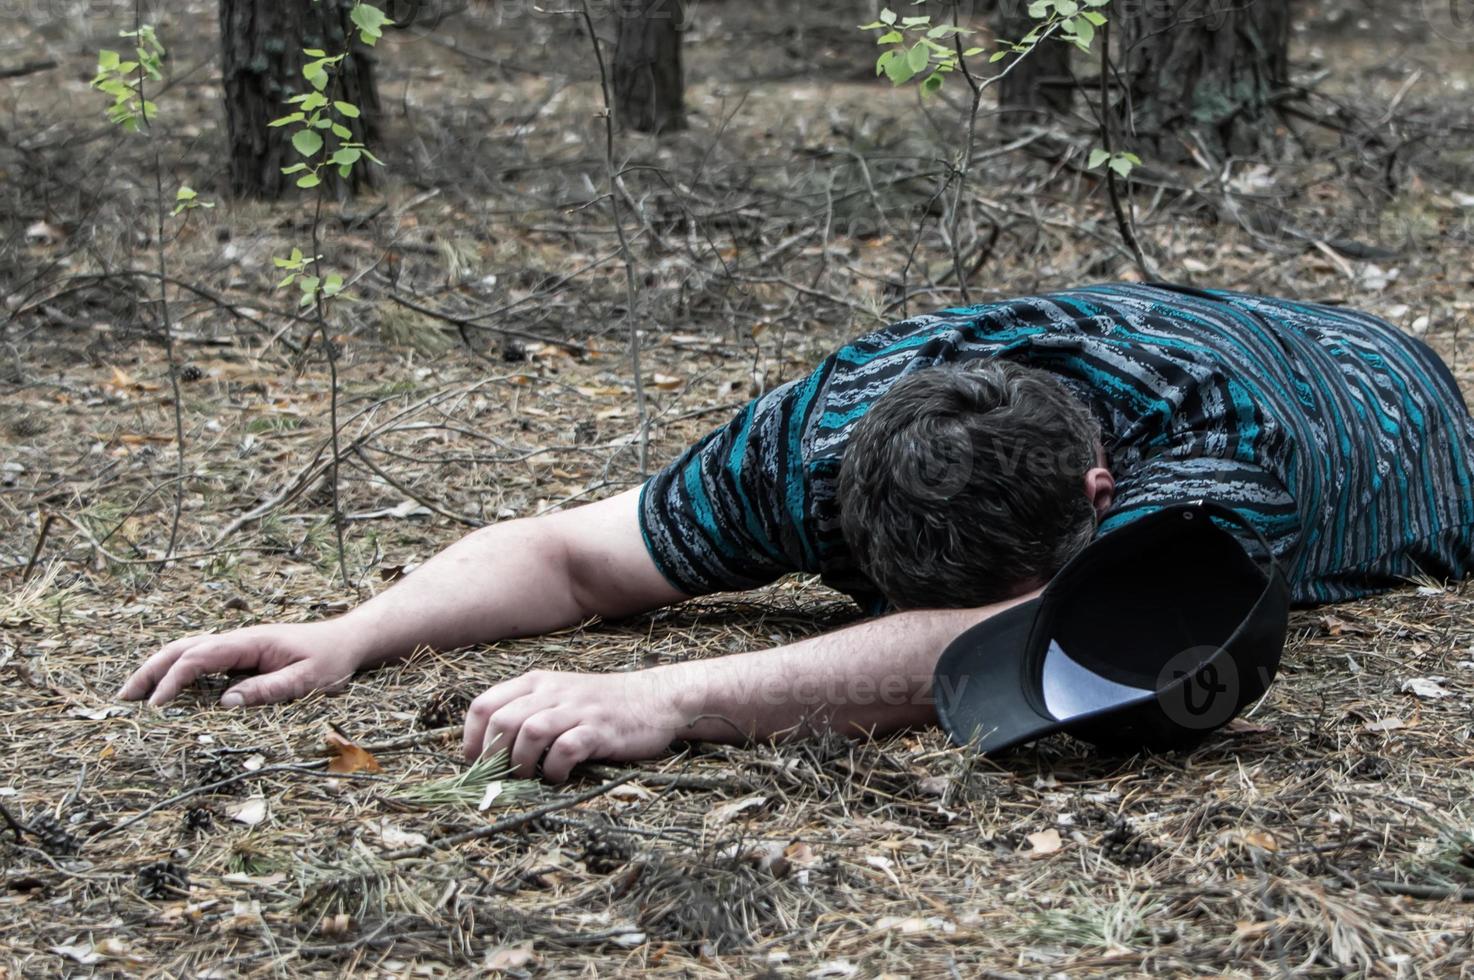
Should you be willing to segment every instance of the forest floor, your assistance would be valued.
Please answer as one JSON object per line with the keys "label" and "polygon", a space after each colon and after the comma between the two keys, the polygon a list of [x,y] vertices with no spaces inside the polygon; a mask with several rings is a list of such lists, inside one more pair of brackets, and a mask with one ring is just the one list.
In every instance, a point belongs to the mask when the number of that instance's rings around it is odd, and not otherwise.
{"label": "forest floor", "polygon": [[[128,671],[169,638],[259,622],[319,618],[380,590],[470,527],[571,505],[628,487],[764,388],[790,378],[865,326],[958,302],[954,245],[973,300],[1140,275],[1084,158],[1094,143],[1086,117],[1003,137],[988,106],[956,242],[939,186],[960,143],[959,88],[928,102],[871,80],[861,4],[698,3],[687,40],[692,127],[663,141],[621,135],[648,420],[642,437],[593,62],[578,18],[499,4],[387,38],[380,56],[386,173],[378,191],[327,209],[325,260],[358,281],[334,314],[346,587],[331,522],[331,384],[320,346],[274,284],[273,258],[309,241],[310,206],[227,201],[212,4],[171,4],[158,29],[174,51],[158,129],[167,189],[186,181],[219,206],[172,223],[165,250],[182,375],[185,479],[176,479],[173,402],[160,332],[148,143],[111,131],[87,79],[132,6],[34,5],[0,45],[0,67],[47,52],[58,68],[0,83],[0,801],[25,829],[0,833],[0,978],[62,975],[275,976],[627,975],[808,977],[1109,975],[1454,976],[1474,971],[1474,590],[1427,581],[1377,599],[1296,613],[1280,680],[1253,711],[1191,753],[1110,758],[1062,737],[987,761],[969,758],[936,733],[735,748],[699,744],[634,770],[606,768],[508,805],[417,808],[396,793],[460,770],[455,729],[471,696],[530,667],[610,670],[758,648],[853,620],[854,607],[807,578],[538,639],[415,659],[358,676],[343,693],[247,712],[218,710],[219,678],[159,711],[113,700]],[[1474,394],[1469,322],[1474,310],[1474,39],[1421,16],[1419,4],[1301,3],[1295,78],[1305,86],[1258,158],[1219,168],[1146,161],[1130,199],[1146,255],[1160,278],[1356,305],[1426,338]],[[330,772],[325,737],[335,731],[373,753],[380,771]],[[535,819],[515,816],[632,774],[630,781]],[[178,559],[159,570],[182,487]],[[513,826],[457,845],[443,839],[498,820]]]}

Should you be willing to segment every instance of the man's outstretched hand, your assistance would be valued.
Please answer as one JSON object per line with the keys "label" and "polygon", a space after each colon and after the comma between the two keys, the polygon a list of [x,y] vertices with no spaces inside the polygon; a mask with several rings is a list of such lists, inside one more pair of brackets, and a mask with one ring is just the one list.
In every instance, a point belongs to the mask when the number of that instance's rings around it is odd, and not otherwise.
{"label": "man's outstretched hand", "polygon": [[490,688],[473,702],[466,717],[463,751],[470,761],[487,752],[508,749],[518,777],[532,778],[539,774],[550,782],[564,782],[575,765],[588,760],[633,761],[660,756],[673,741],[689,732],[689,717],[679,707],[680,686],[670,667],[625,673],[593,674],[535,671]]}
{"label": "man's outstretched hand", "polygon": [[329,623],[260,625],[221,634],[197,635],[170,642],[132,674],[118,694],[123,700],[147,700],[155,706],[169,701],[201,675],[252,670],[257,675],[238,682],[223,694],[219,703],[226,707],[267,704],[296,698],[315,691],[330,691],[343,687],[363,660],[338,622]]}

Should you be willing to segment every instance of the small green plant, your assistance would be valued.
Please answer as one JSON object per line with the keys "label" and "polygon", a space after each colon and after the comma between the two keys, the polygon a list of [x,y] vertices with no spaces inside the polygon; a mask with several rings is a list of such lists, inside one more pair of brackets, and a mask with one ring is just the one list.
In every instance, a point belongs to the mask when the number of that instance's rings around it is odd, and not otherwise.
{"label": "small green plant", "polygon": [[195,190],[187,185],[182,185],[176,193],[176,205],[171,216],[177,216],[184,212],[199,209],[213,209],[215,204],[199,200],[199,195]]}
{"label": "small green plant", "polygon": [[[135,6],[134,30],[120,32],[120,36],[133,42],[130,58],[113,49],[101,49],[91,86],[113,99],[106,111],[107,119],[131,134],[146,134],[152,149],[158,296],[162,333],[169,368],[177,457],[173,513],[168,542],[160,568],[173,556],[178,539],[187,471],[180,374],[168,299],[169,276],[165,246],[165,225],[169,214],[165,198],[163,167],[159,143],[152,126],[159,108],[146,94],[149,82],[162,82],[166,49],[153,27],[140,21],[141,7]],[[197,192],[186,184],[177,190],[172,216],[213,205],[200,200]]]}
{"label": "small green plant", "polygon": [[[320,246],[326,177],[335,172],[340,179],[349,180],[355,168],[367,162],[383,166],[362,141],[355,140],[350,122],[361,117],[361,107],[336,97],[343,63],[351,55],[348,49],[333,54],[319,48],[305,48],[302,73],[311,90],[285,100],[296,109],[271,123],[274,128],[296,126],[290,144],[303,159],[282,169],[284,175],[297,175],[297,187],[316,191],[309,252],[295,246],[286,258],[274,258],[274,265],[287,273],[276,288],[299,287],[299,308],[311,308],[329,370],[330,392],[329,412],[331,451],[327,475],[332,497],[332,525],[336,536],[338,565],[344,586],[351,589],[338,475],[340,453],[338,415],[339,392],[336,344],[329,331],[328,302],[344,295],[345,281],[340,274],[323,271],[324,258]],[[348,13],[360,43],[375,46],[392,20],[377,6],[357,0]]]}
{"label": "small green plant", "polygon": [[140,25],[136,30],[119,32],[121,37],[135,40],[131,58],[127,60],[117,51],[106,49],[99,51],[96,75],[91,83],[92,87],[112,97],[114,102],[107,110],[107,119],[132,133],[136,133],[157,115],[157,105],[145,97],[143,86],[144,79],[162,82],[162,64],[166,51],[151,25]]}
{"label": "small green plant", "polygon": [[[978,46],[962,47],[959,39],[973,32],[956,24],[934,23],[930,15],[901,16],[889,8],[883,8],[877,21],[860,26],[862,30],[880,31],[875,43],[886,48],[876,59],[876,75],[884,74],[897,87],[921,76],[922,92],[933,93],[941,88],[947,75],[963,69],[965,60],[983,54],[986,49]],[[1020,41],[1003,41],[1002,48],[992,53],[988,61],[995,63],[1013,57],[1015,61],[1026,56],[1039,44],[1052,38],[1071,43],[1088,52],[1099,28],[1107,22],[1098,9],[1107,6],[1110,0],[1037,0],[1028,7],[1029,16],[1037,23]],[[926,0],[913,0],[914,6]]]}
{"label": "small green plant", "polygon": [[1129,177],[1135,166],[1141,165],[1142,161],[1140,157],[1134,153],[1123,151],[1113,152],[1105,148],[1099,147],[1093,149],[1088,159],[1087,168],[1094,170],[1106,164],[1111,170],[1123,178]]}

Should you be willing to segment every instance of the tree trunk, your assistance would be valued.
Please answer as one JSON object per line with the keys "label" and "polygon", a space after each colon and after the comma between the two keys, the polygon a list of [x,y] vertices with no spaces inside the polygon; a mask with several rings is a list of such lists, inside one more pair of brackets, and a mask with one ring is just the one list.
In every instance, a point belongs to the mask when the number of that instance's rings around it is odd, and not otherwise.
{"label": "tree trunk", "polygon": [[[1002,125],[1016,127],[1038,122],[1050,115],[1067,113],[1073,108],[1074,82],[1070,69],[1072,46],[1055,38],[1049,38],[1042,41],[1006,74],[998,84]],[[995,31],[1000,40],[1018,42],[1038,23],[1027,14],[1027,0],[998,0],[994,17]]]}
{"label": "tree trunk", "polygon": [[681,0],[619,0],[616,4],[617,39],[612,72],[612,84],[616,118],[621,124],[642,132],[661,133],[685,128],[684,84],[681,57],[681,34],[684,14]]}
{"label": "tree trunk", "polygon": [[1144,143],[1146,152],[1161,161],[1181,161],[1190,158],[1188,150],[1197,140],[1208,153],[1221,160],[1230,155],[1254,155],[1265,150],[1275,97],[1286,89],[1288,81],[1289,0],[1247,0],[1231,4],[1218,0],[1153,0],[1106,11],[1120,25],[1120,61],[1131,98],[1120,108],[1130,116],[1121,127]]}
{"label": "tree trunk", "polygon": [[[359,119],[349,121],[356,140],[371,144],[377,134],[380,105],[375,86],[372,54],[356,39],[356,30],[347,17],[352,2],[339,0],[220,0],[223,92],[231,166],[231,188],[236,197],[279,198],[287,188],[295,188],[295,177],[282,176],[281,168],[302,161],[289,142],[295,127],[271,128],[268,123],[291,112],[285,99],[311,90],[302,74],[304,47],[339,53],[353,38],[350,56],[338,65],[328,91],[332,99],[355,103],[363,113]],[[351,190],[372,182],[368,165],[354,167]]]}

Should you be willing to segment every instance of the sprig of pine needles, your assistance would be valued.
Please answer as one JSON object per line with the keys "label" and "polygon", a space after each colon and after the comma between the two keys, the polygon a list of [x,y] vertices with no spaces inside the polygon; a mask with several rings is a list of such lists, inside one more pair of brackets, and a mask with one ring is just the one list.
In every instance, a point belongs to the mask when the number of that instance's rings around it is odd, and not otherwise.
{"label": "sprig of pine needles", "polygon": [[474,806],[484,811],[494,804],[503,805],[537,796],[539,784],[532,780],[512,778],[513,769],[507,751],[503,749],[492,754],[483,756],[464,771],[449,777],[397,789],[391,796],[404,801],[426,807],[461,805]]}

